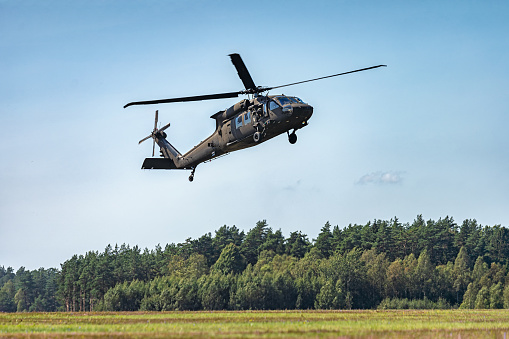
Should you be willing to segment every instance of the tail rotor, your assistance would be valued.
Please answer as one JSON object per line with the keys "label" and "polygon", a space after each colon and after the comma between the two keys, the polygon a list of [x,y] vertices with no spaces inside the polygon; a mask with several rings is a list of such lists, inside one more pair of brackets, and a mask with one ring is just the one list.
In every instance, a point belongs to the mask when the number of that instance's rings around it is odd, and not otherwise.
{"label": "tail rotor", "polygon": [[[139,145],[140,144],[150,138],[153,138],[153,146],[152,157],[154,157],[155,153],[155,145],[156,141],[155,137],[157,133],[161,133],[162,132],[169,127],[170,127],[170,123],[166,124],[166,125],[159,129],[157,128],[158,118],[158,110],[156,110],[155,113],[155,119],[154,128],[151,134],[148,136],[139,141]],[[165,135],[167,134],[163,133],[163,137],[167,136]]]}

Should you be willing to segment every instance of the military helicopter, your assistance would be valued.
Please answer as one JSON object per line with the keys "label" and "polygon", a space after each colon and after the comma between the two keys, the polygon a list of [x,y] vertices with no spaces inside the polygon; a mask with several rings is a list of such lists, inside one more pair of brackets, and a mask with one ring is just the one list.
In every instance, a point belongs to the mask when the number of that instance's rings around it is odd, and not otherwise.
{"label": "military helicopter", "polygon": [[[239,54],[234,53],[229,55],[246,90],[233,92],[156,100],[132,102],[125,105],[124,108],[136,105],[144,105],[179,102],[187,102],[238,97],[240,95],[247,95],[248,97],[225,110],[217,112],[210,117],[216,121],[216,128],[213,134],[183,155],[166,140],[167,135],[164,131],[170,126],[170,122],[161,128],[157,128],[158,120],[158,111],[156,111],[154,129],[150,135],[139,141],[139,144],[151,138],[153,139],[153,147],[152,158],[145,158],[141,169],[181,169],[192,170],[188,181],[193,182],[196,168],[200,163],[212,160],[228,153],[257,145],[283,133],[287,133],[289,142],[293,145],[297,140],[296,131],[308,125],[308,121],[313,113],[313,107],[303,101],[299,97],[282,95],[268,95],[268,91],[275,89],[382,67],[387,65],[379,65],[351,71],[273,87],[266,87],[256,86],[242,59]],[[154,159],[155,143],[160,147],[161,157]]]}

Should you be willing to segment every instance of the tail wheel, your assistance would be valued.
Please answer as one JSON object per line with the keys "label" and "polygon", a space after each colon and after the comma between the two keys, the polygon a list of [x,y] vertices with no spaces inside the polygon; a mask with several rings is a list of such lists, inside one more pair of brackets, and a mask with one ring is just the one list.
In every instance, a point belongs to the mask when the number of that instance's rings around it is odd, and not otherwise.
{"label": "tail wheel", "polygon": [[195,167],[191,169],[193,170],[192,171],[188,179],[189,179],[189,182],[193,182],[194,178],[194,174],[195,174],[196,167]]}

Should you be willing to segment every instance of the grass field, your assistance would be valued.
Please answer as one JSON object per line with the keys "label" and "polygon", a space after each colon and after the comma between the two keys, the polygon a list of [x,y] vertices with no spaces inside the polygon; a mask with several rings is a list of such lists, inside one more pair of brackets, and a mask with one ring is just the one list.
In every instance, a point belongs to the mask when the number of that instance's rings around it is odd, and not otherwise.
{"label": "grass field", "polygon": [[254,338],[258,337],[277,338],[324,338],[337,337],[432,338],[506,338],[509,333],[509,310],[420,310],[370,311],[257,311],[235,312],[224,311],[214,312],[123,312],[85,313],[0,313],[0,337],[48,337],[55,338],[107,336],[116,338],[127,337],[146,338],[179,336],[187,338]]}

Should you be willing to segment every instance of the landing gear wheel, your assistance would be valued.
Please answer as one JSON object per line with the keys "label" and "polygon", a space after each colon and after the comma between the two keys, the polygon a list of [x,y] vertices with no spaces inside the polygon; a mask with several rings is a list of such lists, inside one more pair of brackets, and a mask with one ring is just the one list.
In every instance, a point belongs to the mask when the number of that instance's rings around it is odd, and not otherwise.
{"label": "landing gear wheel", "polygon": [[261,139],[261,133],[257,131],[257,133],[256,131],[253,135],[253,139],[257,144]]}
{"label": "landing gear wheel", "polygon": [[289,142],[292,144],[295,144],[297,141],[297,134],[296,136],[295,132],[294,132],[288,135]]}
{"label": "landing gear wheel", "polygon": [[194,174],[195,174],[196,167],[194,168],[193,168],[191,173],[188,179],[189,179],[189,182],[193,182],[194,178]]}

